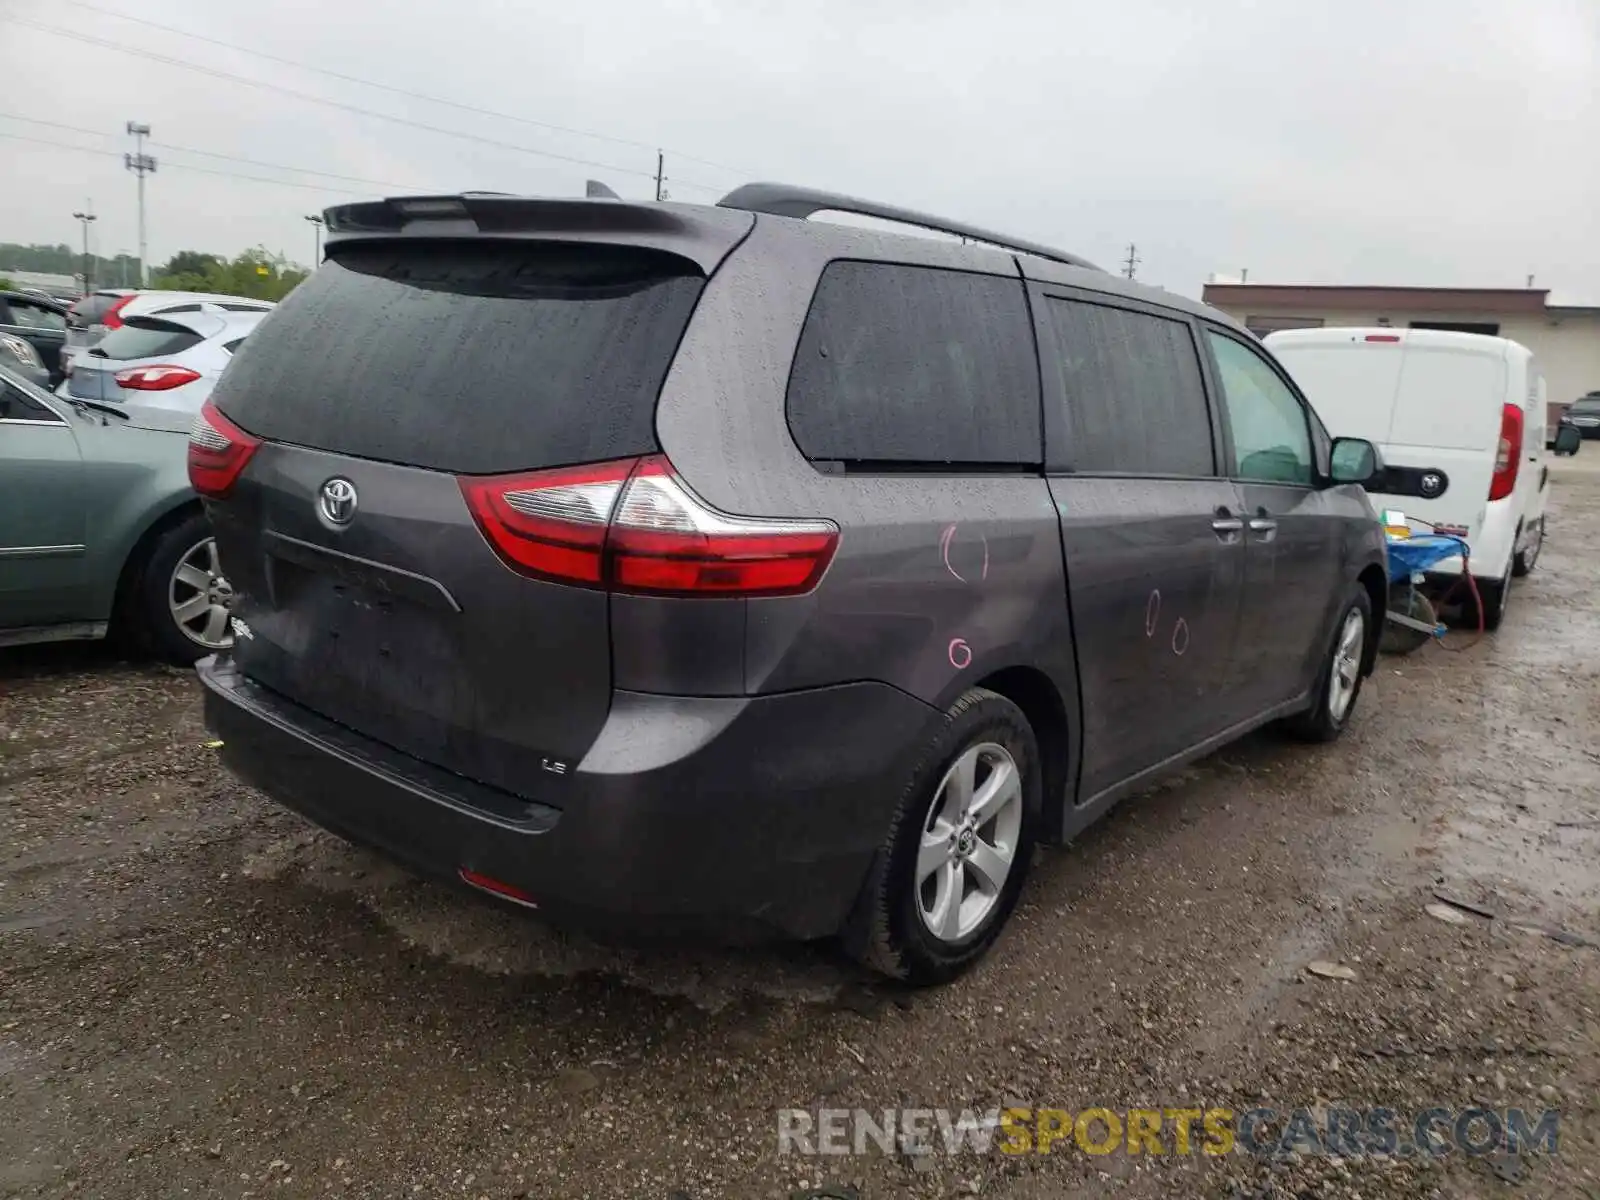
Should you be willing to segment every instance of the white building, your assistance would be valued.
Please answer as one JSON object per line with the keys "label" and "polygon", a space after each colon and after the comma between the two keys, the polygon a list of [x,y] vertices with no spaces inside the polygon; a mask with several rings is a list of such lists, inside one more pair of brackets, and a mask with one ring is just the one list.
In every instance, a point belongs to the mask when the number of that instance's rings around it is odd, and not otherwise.
{"label": "white building", "polygon": [[1545,377],[1552,420],[1560,407],[1589,392],[1600,390],[1600,307],[1552,303],[1548,290],[1337,286],[1220,282],[1204,285],[1203,299],[1246,325],[1260,336],[1279,329],[1316,327],[1365,326],[1445,329],[1496,335],[1515,340],[1533,352]]}

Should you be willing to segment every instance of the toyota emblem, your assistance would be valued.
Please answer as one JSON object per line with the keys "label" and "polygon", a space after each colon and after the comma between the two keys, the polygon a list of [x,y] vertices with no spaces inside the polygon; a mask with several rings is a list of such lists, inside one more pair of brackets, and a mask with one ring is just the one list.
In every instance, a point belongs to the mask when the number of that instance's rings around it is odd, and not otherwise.
{"label": "toyota emblem", "polygon": [[358,501],[356,489],[348,479],[336,477],[328,480],[321,487],[318,503],[320,514],[330,524],[336,526],[348,525],[356,512]]}

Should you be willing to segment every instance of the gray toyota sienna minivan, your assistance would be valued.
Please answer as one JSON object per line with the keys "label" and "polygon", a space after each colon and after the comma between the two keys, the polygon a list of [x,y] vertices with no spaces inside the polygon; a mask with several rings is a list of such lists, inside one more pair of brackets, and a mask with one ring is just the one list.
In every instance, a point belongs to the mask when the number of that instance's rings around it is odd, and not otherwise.
{"label": "gray toyota sienna minivan", "polygon": [[[992,945],[1018,898],[1035,844],[1067,839],[1151,777],[1274,719],[1320,741],[1340,734],[1372,665],[1386,584],[1382,532],[1361,485],[1382,468],[1369,443],[1331,438],[1259,341],[1214,309],[1104,273],[1072,255],[899,209],[778,185],[748,185],[713,206],[470,195],[358,203],[327,211],[327,260],[244,344],[194,428],[189,459],[234,590],[234,649],[200,665],[208,719],[235,774],[338,834],[557,920],[625,933],[832,936],[878,970],[919,983],[950,979]],[[841,210],[960,235],[939,239],[805,219]]]}

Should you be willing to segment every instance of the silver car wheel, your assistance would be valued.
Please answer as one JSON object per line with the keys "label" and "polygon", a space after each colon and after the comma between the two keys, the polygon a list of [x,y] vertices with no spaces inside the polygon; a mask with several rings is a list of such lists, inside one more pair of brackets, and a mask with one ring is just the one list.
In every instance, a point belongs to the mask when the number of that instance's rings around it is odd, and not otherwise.
{"label": "silver car wheel", "polygon": [[1001,745],[983,742],[962,752],[939,783],[923,825],[914,878],[919,915],[926,929],[940,942],[955,943],[975,932],[995,909],[1015,862],[1023,815],[1022,778],[1013,756]]}
{"label": "silver car wheel", "polygon": [[1346,615],[1336,645],[1330,674],[1328,705],[1329,713],[1335,722],[1342,722],[1348,712],[1358,686],[1365,635],[1365,622],[1360,611],[1352,608]]}
{"label": "silver car wheel", "polygon": [[232,598],[232,589],[220,570],[215,540],[208,537],[192,547],[181,556],[169,582],[168,594],[169,610],[178,629],[191,641],[208,650],[220,650],[232,645],[232,636],[229,625],[229,608]]}

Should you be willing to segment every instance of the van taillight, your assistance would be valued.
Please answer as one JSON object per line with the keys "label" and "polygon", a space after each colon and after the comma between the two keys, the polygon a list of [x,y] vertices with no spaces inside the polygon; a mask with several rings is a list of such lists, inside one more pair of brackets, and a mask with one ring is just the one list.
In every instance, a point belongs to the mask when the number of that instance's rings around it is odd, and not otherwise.
{"label": "van taillight", "polygon": [[1497,445],[1496,459],[1488,499],[1492,501],[1505,498],[1513,492],[1516,483],[1522,450],[1523,430],[1523,413],[1517,405],[1508,404],[1503,407],[1501,429]]}
{"label": "van taillight", "polygon": [[507,476],[458,478],[463,497],[482,533],[509,567],[532,577],[635,594],[686,596],[773,596],[801,594],[813,588],[826,570],[838,543],[838,528],[830,521],[738,517],[714,509],[687,488],[664,455]]}
{"label": "van taillight", "polygon": [[240,429],[219,412],[209,399],[203,405],[191,427],[187,459],[189,479],[193,488],[201,496],[220,498],[227,494],[260,444],[260,440]]}

